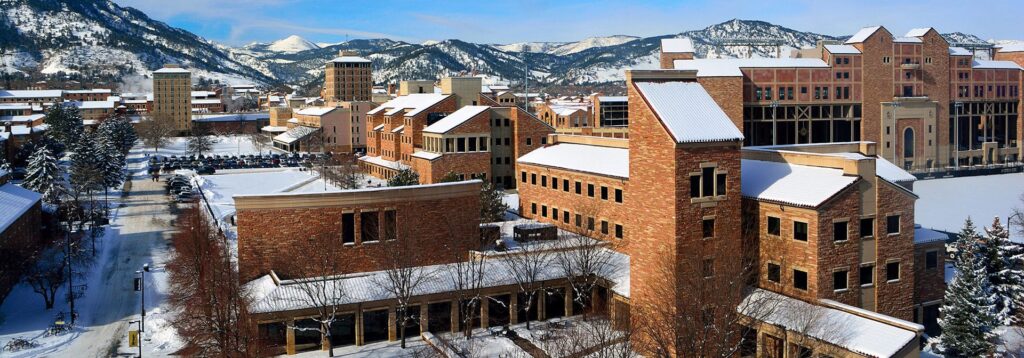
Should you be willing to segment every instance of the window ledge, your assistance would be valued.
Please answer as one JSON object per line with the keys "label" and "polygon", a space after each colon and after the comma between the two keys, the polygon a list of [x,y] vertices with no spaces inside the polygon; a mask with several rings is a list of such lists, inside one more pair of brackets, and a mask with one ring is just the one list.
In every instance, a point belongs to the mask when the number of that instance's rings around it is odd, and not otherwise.
{"label": "window ledge", "polygon": [[834,290],[834,293],[844,293],[849,292],[849,289],[847,288],[843,289]]}
{"label": "window ledge", "polygon": [[900,279],[897,279],[893,280],[887,280],[886,283],[888,284],[890,283],[895,284],[900,282]]}
{"label": "window ledge", "polygon": [[873,282],[872,284],[865,284],[859,286],[862,288],[870,288],[874,287],[874,286]]}
{"label": "window ledge", "polygon": [[838,245],[842,245],[847,243],[851,241],[848,239],[846,240],[833,240],[834,244]]}
{"label": "window ledge", "polygon": [[361,243],[365,245],[370,244],[375,244],[379,243],[379,240],[374,240],[376,241],[364,241]]}
{"label": "window ledge", "polygon": [[355,243],[353,242],[349,242],[347,243],[343,243],[343,246],[355,246]]}

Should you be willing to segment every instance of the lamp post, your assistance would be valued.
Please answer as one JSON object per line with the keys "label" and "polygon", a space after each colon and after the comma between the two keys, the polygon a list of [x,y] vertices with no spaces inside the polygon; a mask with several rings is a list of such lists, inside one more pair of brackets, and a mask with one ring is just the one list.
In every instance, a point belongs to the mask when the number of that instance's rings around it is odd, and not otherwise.
{"label": "lamp post", "polygon": [[955,139],[955,164],[954,166],[955,170],[959,170],[959,115],[962,110],[963,102],[959,101],[954,101],[955,117],[954,133]]}
{"label": "lamp post", "polygon": [[141,336],[142,322],[138,320],[132,320],[134,321],[129,321],[129,325],[132,324],[138,324],[140,328],[138,338],[137,344],[138,346],[138,357],[141,358],[142,356],[142,338]]}
{"label": "lamp post", "polygon": [[140,291],[141,295],[141,305],[140,328],[140,332],[144,332],[144,322],[146,313],[145,308],[145,273],[150,271],[150,267],[148,263],[143,265],[142,270],[135,271],[139,276],[140,281],[138,290]]}

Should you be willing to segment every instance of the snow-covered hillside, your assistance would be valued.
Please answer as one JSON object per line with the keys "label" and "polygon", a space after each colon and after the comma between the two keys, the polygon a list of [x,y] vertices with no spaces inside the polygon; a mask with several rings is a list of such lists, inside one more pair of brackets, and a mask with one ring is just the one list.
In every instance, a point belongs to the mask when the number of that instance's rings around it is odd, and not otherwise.
{"label": "snow-covered hillside", "polygon": [[269,45],[268,49],[272,51],[284,53],[293,53],[320,48],[317,45],[296,35],[292,35],[286,38],[276,41]]}

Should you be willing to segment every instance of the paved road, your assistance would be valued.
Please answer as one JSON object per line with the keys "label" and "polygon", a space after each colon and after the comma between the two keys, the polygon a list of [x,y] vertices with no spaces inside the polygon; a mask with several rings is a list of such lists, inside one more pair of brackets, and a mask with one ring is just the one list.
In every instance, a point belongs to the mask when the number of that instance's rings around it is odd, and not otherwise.
{"label": "paved road", "polygon": [[[144,263],[152,263],[159,271],[167,255],[171,215],[162,182],[153,182],[145,178],[139,178],[132,183],[132,190],[111,227],[119,231],[118,235],[105,244],[110,257],[101,267],[95,267],[103,274],[98,288],[89,287],[89,295],[99,295],[86,306],[78,308],[83,312],[93,312],[84,316],[80,326],[88,330],[75,340],[63,354],[71,353],[80,357],[109,357],[116,351],[116,346],[125,336],[128,321],[138,319],[139,307],[139,296],[133,289],[133,278]],[[147,306],[151,309],[156,306],[153,295],[147,295]],[[129,167],[139,168],[142,163],[136,162]],[[147,293],[154,292],[148,281],[150,288]]]}

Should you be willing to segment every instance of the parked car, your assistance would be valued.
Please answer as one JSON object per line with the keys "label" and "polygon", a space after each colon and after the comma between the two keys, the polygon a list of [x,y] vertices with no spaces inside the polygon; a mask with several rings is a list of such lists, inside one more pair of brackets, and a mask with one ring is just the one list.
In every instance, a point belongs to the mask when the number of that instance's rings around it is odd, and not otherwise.
{"label": "parked car", "polygon": [[193,194],[190,192],[181,192],[175,196],[175,201],[180,203],[183,202],[191,202],[193,198]]}
{"label": "parked car", "polygon": [[209,166],[201,166],[197,171],[198,174],[203,175],[207,175],[214,174],[216,171],[213,167]]}

